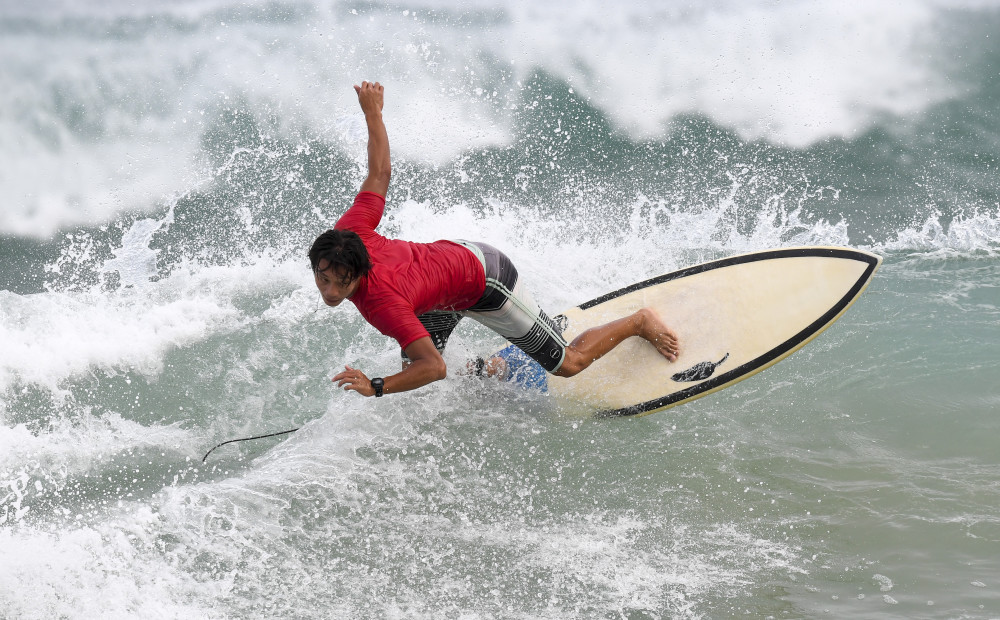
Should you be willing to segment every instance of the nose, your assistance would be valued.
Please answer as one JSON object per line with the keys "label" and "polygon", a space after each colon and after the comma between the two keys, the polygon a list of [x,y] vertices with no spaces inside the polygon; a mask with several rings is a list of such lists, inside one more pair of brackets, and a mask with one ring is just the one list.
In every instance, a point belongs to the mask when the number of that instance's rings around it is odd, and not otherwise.
{"label": "nose", "polygon": [[328,283],[324,285],[319,285],[319,290],[325,303],[330,306],[338,306],[343,300],[343,298],[336,286],[332,283]]}

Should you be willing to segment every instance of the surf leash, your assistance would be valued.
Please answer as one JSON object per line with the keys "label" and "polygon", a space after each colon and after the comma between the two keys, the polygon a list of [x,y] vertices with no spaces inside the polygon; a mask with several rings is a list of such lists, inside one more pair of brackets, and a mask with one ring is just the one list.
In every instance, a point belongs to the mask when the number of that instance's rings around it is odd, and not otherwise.
{"label": "surf leash", "polygon": [[280,436],[292,433],[298,430],[298,428],[294,428],[288,430],[262,435],[225,441],[215,446],[204,455],[202,462],[205,463],[209,455],[218,448],[231,443],[247,441],[272,437]]}

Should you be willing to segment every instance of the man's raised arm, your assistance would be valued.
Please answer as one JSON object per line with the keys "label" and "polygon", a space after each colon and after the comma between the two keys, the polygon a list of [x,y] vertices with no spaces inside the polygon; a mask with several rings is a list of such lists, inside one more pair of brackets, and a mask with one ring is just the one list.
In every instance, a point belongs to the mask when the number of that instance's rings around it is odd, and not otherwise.
{"label": "man's raised arm", "polygon": [[373,192],[386,197],[391,175],[390,153],[387,132],[382,117],[382,111],[384,100],[384,88],[380,83],[363,81],[361,86],[354,86],[358,95],[359,103],[364,113],[369,133],[368,144],[368,175],[362,184],[360,190]]}

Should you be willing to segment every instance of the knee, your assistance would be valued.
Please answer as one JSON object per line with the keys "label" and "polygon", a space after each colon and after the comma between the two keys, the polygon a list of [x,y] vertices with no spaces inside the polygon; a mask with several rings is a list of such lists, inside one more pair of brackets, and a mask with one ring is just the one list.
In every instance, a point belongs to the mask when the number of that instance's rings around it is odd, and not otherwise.
{"label": "knee", "polygon": [[581,363],[580,357],[575,350],[567,347],[563,362],[557,370],[553,374],[557,376],[566,378],[574,376],[583,370],[587,366]]}

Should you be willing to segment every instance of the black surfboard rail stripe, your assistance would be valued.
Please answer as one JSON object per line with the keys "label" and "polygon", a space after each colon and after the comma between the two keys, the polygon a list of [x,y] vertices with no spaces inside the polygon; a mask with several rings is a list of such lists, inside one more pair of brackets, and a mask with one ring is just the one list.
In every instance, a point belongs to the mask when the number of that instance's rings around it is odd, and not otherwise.
{"label": "black surfboard rail stripe", "polygon": [[624,408],[597,412],[597,417],[605,418],[634,416],[657,410],[723,386],[740,377],[754,372],[791,353],[827,326],[849,306],[853,303],[870,281],[881,260],[878,256],[847,248],[825,247],[806,247],[802,248],[784,248],[734,256],[694,266],[643,281],[601,296],[578,306],[583,311],[626,294],[673,280],[729,266],[776,259],[799,257],[829,257],[860,261],[867,264],[866,269],[852,287],[838,302],[819,318],[787,341],[745,364],[690,387],[667,396]]}

